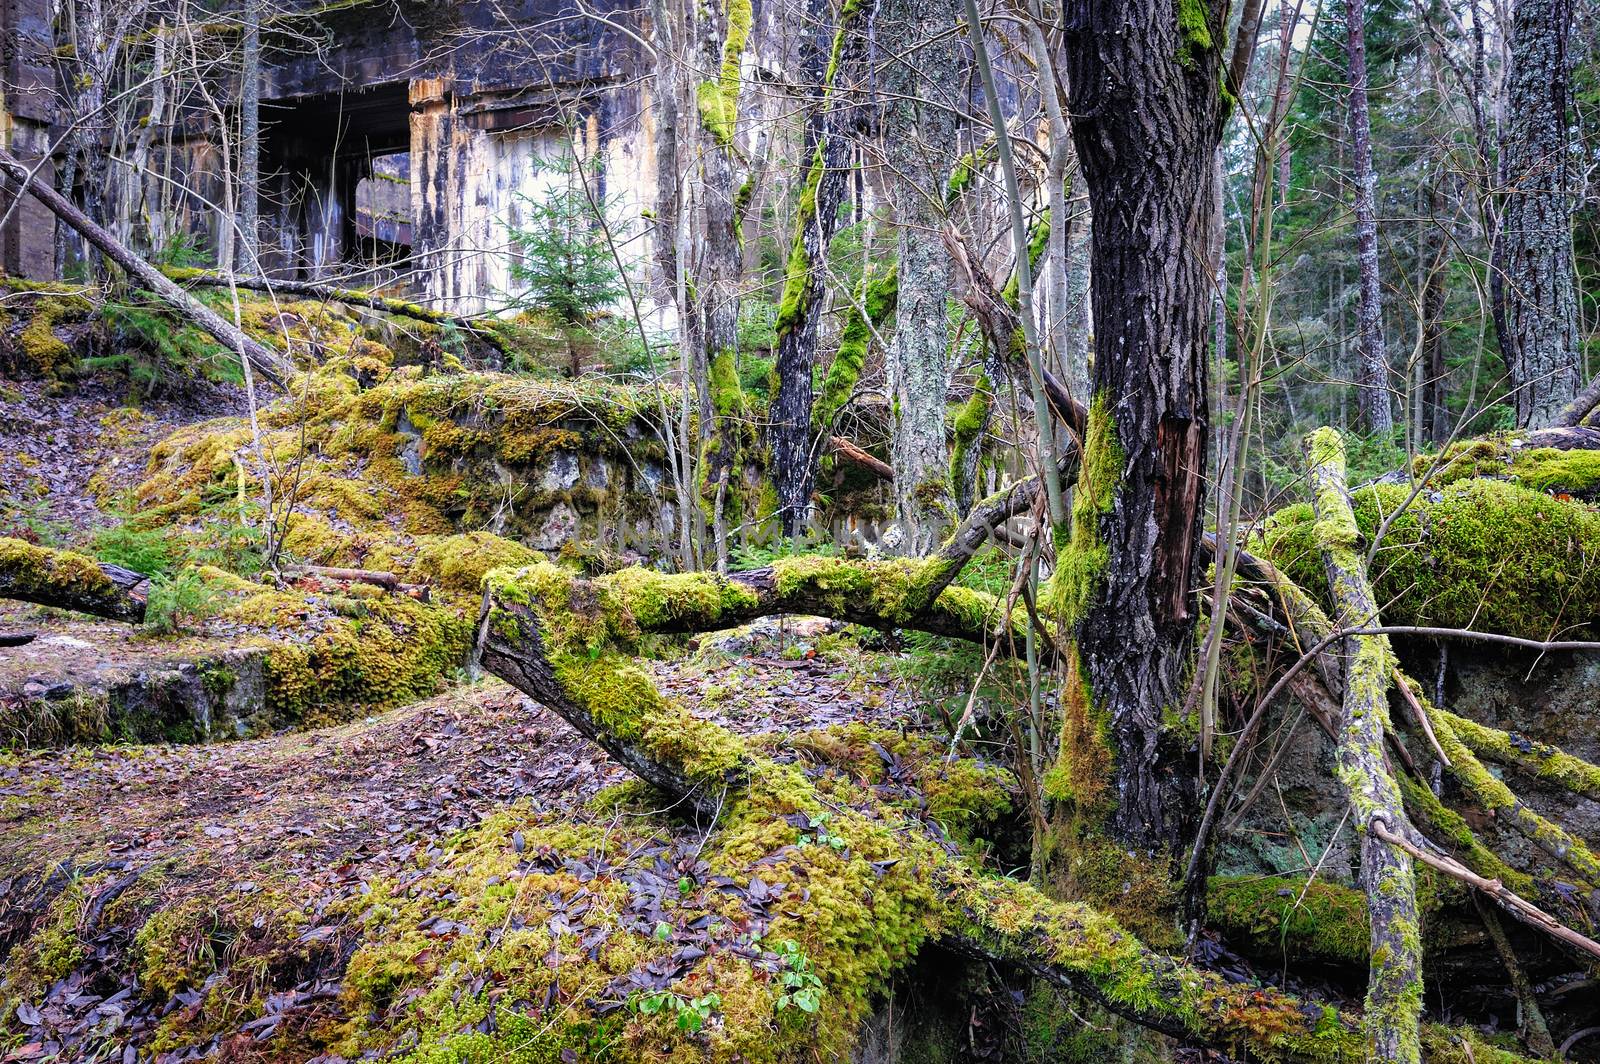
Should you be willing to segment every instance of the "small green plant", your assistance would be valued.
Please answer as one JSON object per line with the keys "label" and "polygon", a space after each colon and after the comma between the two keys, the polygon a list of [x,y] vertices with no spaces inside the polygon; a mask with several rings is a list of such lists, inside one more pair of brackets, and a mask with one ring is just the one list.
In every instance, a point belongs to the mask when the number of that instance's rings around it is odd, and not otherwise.
{"label": "small green plant", "polygon": [[186,630],[213,614],[218,596],[217,590],[207,584],[195,569],[186,569],[174,576],[163,576],[152,579],[145,610],[145,628],[155,634],[170,634]]}
{"label": "small green plant", "polygon": [[200,534],[191,538],[193,543],[188,550],[187,559],[193,563],[212,566],[247,576],[255,575],[265,567],[264,553],[267,540],[263,508],[257,503],[238,504],[231,498],[225,496],[222,501],[205,505],[202,510]]}
{"label": "small green plant", "polygon": [[842,851],[848,847],[848,842],[842,837],[831,832],[828,826],[833,813],[824,812],[808,818],[809,833],[803,832],[798,840],[798,845],[803,847],[812,844],[830,847],[835,850]]}
{"label": "small green plant", "polygon": [[0,535],[21,539],[44,546],[60,546],[66,544],[73,532],[70,523],[51,516],[47,499],[18,496],[0,503]]}
{"label": "small green plant", "polygon": [[151,577],[168,575],[176,562],[164,529],[135,529],[125,522],[101,530],[94,535],[91,545],[92,553],[101,561],[120,566]]}
{"label": "small green plant", "polygon": [[676,1014],[677,1027],[681,1031],[691,1034],[699,1032],[722,1003],[719,995],[714,992],[691,998],[687,998],[669,991],[664,990],[646,994],[637,995],[630,999],[631,1007],[641,1015],[653,1015],[671,1011]]}
{"label": "small green plant", "polygon": [[83,365],[92,370],[114,370],[124,373],[137,388],[146,393],[156,393],[176,380],[206,380],[242,383],[242,369],[235,355],[199,327],[177,317],[147,292],[134,291],[124,300],[108,300],[101,313],[112,340],[111,352],[86,358]]}
{"label": "small green plant", "polygon": [[783,966],[779,973],[779,982],[783,989],[776,1003],[778,1009],[796,1008],[808,1014],[814,1014],[819,1010],[823,988],[820,978],[815,974],[810,959],[794,940],[786,939],[778,943],[778,955]]}
{"label": "small green plant", "polygon": [[513,304],[544,315],[559,328],[566,342],[571,376],[582,371],[582,349],[594,341],[594,323],[627,293],[610,240],[619,228],[610,222],[611,212],[607,202],[593,198],[594,177],[579,169],[586,164],[570,157],[549,165],[565,174],[539,197],[518,195],[518,212],[524,220],[507,225],[513,255],[509,272],[517,288]]}

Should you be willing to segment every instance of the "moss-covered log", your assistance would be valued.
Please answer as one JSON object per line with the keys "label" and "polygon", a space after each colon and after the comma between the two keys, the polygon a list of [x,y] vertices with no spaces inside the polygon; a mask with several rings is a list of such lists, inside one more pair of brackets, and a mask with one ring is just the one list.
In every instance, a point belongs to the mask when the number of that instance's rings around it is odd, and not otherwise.
{"label": "moss-covered log", "polygon": [[11,538],[0,538],[0,598],[16,599],[120,621],[138,622],[143,620],[149,581],[144,575],[121,567],[99,562],[83,554],[46,548]]}
{"label": "moss-covered log", "polygon": [[[486,582],[483,665],[545,704],[647,781],[720,824],[710,838],[717,846],[758,820],[781,827],[785,812],[821,810],[821,797],[808,777],[664,696],[629,658],[642,632],[709,630],[804,597],[828,613],[846,605],[858,621],[874,608],[884,611],[879,623],[893,623],[894,593],[861,603],[862,585],[834,586],[809,559],[799,571],[773,578],[771,592],[710,576],[667,577],[633,570],[589,582],[548,564],[491,573]],[[1016,880],[983,873],[895,806],[883,804],[865,814],[829,812],[829,845],[801,852],[835,851],[850,862],[890,847],[892,856],[867,894],[867,919],[883,921],[875,930],[889,945],[845,968],[838,941],[812,954],[823,982],[848,1000],[864,998],[871,986],[837,980],[885,978],[930,938],[984,958],[1012,964],[1093,999],[1133,1021],[1189,1042],[1280,1059],[1354,1061],[1366,1058],[1366,1038],[1357,1022],[1335,1010],[1256,985],[1238,984],[1149,950],[1114,920],[1088,906],[1054,902]],[[1511,1059],[1465,1034],[1429,1028],[1421,1036],[1432,1060]],[[801,902],[795,916],[809,920],[810,902]],[[858,578],[885,573],[862,568]]]}
{"label": "moss-covered log", "polygon": [[[1422,1006],[1421,941],[1414,869],[1409,855],[1379,838],[1372,829],[1379,823],[1398,833],[1409,829],[1399,789],[1387,766],[1384,749],[1388,722],[1387,691],[1393,656],[1385,637],[1369,635],[1346,638],[1343,707],[1336,753],[1338,775],[1355,815],[1356,828],[1361,834],[1361,877],[1370,918],[1371,950],[1365,1021],[1375,1059],[1413,1064],[1421,1058],[1416,1033]],[[1308,467],[1317,517],[1315,532],[1342,630],[1351,631],[1378,624],[1378,610],[1358,547],[1360,538],[1345,488],[1345,453],[1342,439],[1333,429],[1320,429],[1308,438]]]}

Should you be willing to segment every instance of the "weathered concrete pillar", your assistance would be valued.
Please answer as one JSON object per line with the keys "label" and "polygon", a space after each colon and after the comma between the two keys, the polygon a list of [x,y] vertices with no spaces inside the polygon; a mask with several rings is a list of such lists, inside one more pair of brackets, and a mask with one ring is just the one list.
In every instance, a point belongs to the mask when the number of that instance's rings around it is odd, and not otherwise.
{"label": "weathered concrete pillar", "polygon": [[[0,0],[0,142],[30,168],[50,151],[49,128],[55,117],[55,74],[49,65],[51,0]],[[34,199],[26,196],[12,209],[17,190],[11,182],[0,182],[0,214],[10,213],[0,233],[0,266],[8,273],[40,280],[53,277],[56,218]],[[55,177],[55,164],[46,157],[35,179],[53,184]]]}

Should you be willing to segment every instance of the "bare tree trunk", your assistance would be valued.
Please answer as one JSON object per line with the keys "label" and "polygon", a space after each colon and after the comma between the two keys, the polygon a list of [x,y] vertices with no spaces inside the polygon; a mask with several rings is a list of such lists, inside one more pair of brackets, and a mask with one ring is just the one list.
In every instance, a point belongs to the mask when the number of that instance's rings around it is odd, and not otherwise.
{"label": "bare tree trunk", "polygon": [[951,32],[957,24],[956,7],[950,0],[882,0],[877,36],[891,62],[884,82],[891,98],[883,122],[884,153],[897,190],[898,236],[898,281],[895,331],[889,347],[889,371],[894,413],[892,451],[898,518],[906,533],[902,551],[919,556],[934,545],[954,515],[946,437],[946,397],[950,375],[948,309],[953,267],[938,235],[943,225],[943,197],[956,139],[955,107],[959,104],[959,58]]}
{"label": "bare tree trunk", "polygon": [[[1085,717],[1107,721],[1114,763],[1110,833],[1128,848],[1153,851],[1176,865],[1196,814],[1191,769],[1179,741],[1162,727],[1163,710],[1180,702],[1182,674],[1190,658],[1193,621],[1190,593],[1201,521],[1207,453],[1206,341],[1213,282],[1209,229],[1214,223],[1213,158],[1222,131],[1222,4],[1182,5],[1195,16],[1180,20],[1173,5],[1151,0],[1111,0],[1068,8],[1064,67],[1072,99],[1073,132],[1093,211],[1092,269],[1097,356],[1070,542],[1058,567],[1063,619],[1076,630],[1080,686],[1066,697],[1088,701]],[[1082,742],[1097,744],[1099,729],[1088,728]]]}
{"label": "bare tree trunk", "polygon": [[238,158],[238,178],[237,223],[239,231],[236,238],[234,262],[237,269],[250,274],[260,273],[259,253],[260,121],[261,87],[260,33],[262,0],[244,0],[243,9],[244,20],[241,61],[240,110],[240,136]]}
{"label": "bare tree trunk", "polygon": [[1349,86],[1348,122],[1352,149],[1352,175],[1355,186],[1355,215],[1360,291],[1358,309],[1359,343],[1358,387],[1363,424],[1368,433],[1388,435],[1394,428],[1389,392],[1390,373],[1383,330],[1381,281],[1379,270],[1376,218],[1376,174],[1373,167],[1364,30],[1364,0],[1346,0]]}
{"label": "bare tree trunk", "polygon": [[1517,0],[1510,37],[1511,59],[1506,85],[1506,121],[1501,134],[1501,186],[1505,191],[1492,259],[1498,282],[1500,342],[1515,390],[1516,422],[1521,427],[1546,423],[1574,398],[1581,383],[1577,338],[1577,301],[1571,247],[1574,182],[1568,113],[1571,91],[1569,40],[1573,19],[1572,0]]}

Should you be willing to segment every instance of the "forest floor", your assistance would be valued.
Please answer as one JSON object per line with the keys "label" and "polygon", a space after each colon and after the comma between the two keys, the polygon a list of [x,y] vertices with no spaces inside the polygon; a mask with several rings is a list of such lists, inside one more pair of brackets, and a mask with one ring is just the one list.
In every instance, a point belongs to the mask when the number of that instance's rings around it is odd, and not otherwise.
{"label": "forest floor", "polygon": [[144,477],[150,446],[180,427],[204,419],[244,412],[243,391],[226,385],[193,384],[181,399],[143,399],[137,407],[127,405],[128,385],[112,375],[98,375],[81,380],[66,394],[54,394],[46,382],[37,380],[0,380],[0,500],[0,534],[75,542],[114,517],[101,506],[130,490]]}
{"label": "forest floor", "polygon": [[[139,992],[124,931],[99,918],[121,890],[152,869],[191,885],[170,891],[168,898],[216,896],[219,879],[226,895],[285,889],[308,920],[303,939],[340,936],[336,921],[318,919],[380,878],[401,876],[438,858],[452,835],[509,806],[552,820],[593,820],[595,796],[630,777],[555,715],[493,679],[340,727],[208,745],[80,747],[0,755],[0,871],[62,866],[64,875],[112,874],[78,913],[77,939],[85,945],[66,973],[17,1011],[31,1038],[0,1052],[0,1061],[71,1059],[120,1044],[131,1054],[149,1041],[172,1009],[197,1005],[209,987],[193,987],[161,1006]],[[915,729],[924,725],[879,665],[859,656],[779,658],[772,628],[759,628],[697,655],[649,663],[660,687],[719,722],[747,733],[812,729],[849,721]],[[268,1038],[280,1022],[301,1022],[340,993],[339,977],[314,969],[258,1016],[173,1059],[188,1059]],[[36,919],[35,884],[0,874],[0,943]],[[788,632],[790,655],[806,653]]]}

